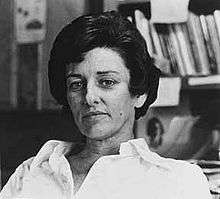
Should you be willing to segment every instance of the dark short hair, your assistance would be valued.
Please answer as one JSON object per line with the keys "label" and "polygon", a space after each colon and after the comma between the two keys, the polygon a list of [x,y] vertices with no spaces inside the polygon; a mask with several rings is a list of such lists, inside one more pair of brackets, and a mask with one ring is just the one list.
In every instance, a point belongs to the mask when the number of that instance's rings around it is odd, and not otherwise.
{"label": "dark short hair", "polygon": [[130,73],[129,92],[130,90],[131,95],[140,95],[147,93],[148,96],[146,101],[142,107],[135,110],[135,119],[138,119],[145,114],[150,104],[154,102],[157,96],[157,92],[159,81],[160,71],[154,66],[153,61],[148,52],[145,40],[135,26],[125,17],[124,17],[115,11],[111,11],[107,12],[104,12],[100,14],[86,15],[77,18],[63,28],[54,41],[50,56],[48,67],[48,74],[51,94],[57,101],[60,105],[68,106],[66,94],[67,89],[66,86],[66,66],[71,63],[77,64],[83,61],[85,53],[97,47],[109,48],[119,53]]}

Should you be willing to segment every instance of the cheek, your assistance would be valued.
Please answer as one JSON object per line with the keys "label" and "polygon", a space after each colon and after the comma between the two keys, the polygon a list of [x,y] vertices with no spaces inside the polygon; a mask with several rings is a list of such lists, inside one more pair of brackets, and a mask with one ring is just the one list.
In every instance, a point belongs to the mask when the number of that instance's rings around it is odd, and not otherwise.
{"label": "cheek", "polygon": [[130,115],[134,110],[134,105],[133,101],[130,97],[130,96],[123,96],[115,100],[116,102],[117,103],[113,104],[114,108],[115,115],[116,115],[120,118],[128,117],[128,115]]}
{"label": "cheek", "polygon": [[67,91],[67,99],[69,104],[79,104],[80,103],[82,98],[81,93],[74,93],[69,91],[68,93]]}
{"label": "cheek", "polygon": [[73,113],[77,112],[78,109],[80,109],[81,99],[81,97],[77,95],[74,95],[74,96],[70,94],[67,94],[67,97],[68,103]]}

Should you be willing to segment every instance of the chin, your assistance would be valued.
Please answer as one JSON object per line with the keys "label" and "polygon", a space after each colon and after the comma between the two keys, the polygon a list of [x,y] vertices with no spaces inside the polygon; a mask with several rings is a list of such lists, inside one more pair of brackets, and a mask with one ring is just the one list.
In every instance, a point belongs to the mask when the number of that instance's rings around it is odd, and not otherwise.
{"label": "chin", "polygon": [[112,129],[107,125],[103,125],[103,124],[101,125],[93,125],[93,126],[88,128],[88,127],[82,130],[81,133],[87,137],[88,138],[92,139],[101,140],[111,137],[114,133],[114,131],[113,130],[109,130]]}

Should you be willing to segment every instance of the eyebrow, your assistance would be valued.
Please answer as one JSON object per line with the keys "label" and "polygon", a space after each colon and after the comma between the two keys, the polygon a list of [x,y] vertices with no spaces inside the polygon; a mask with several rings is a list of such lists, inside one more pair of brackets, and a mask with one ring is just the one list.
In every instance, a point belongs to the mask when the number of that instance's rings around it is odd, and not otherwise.
{"label": "eyebrow", "polygon": [[81,78],[82,76],[83,75],[70,73],[66,75],[66,78],[72,77],[76,77]]}
{"label": "eyebrow", "polygon": [[[110,70],[108,71],[97,71],[97,75],[104,75],[113,73],[114,74],[121,74],[117,71],[114,71]],[[79,74],[70,73],[66,75],[66,78],[72,77],[76,77],[81,78],[82,76],[83,75]]]}
{"label": "eyebrow", "polygon": [[99,75],[103,75],[111,73],[118,74],[120,73],[118,71],[114,71],[108,70],[110,71],[97,71],[98,76]]}

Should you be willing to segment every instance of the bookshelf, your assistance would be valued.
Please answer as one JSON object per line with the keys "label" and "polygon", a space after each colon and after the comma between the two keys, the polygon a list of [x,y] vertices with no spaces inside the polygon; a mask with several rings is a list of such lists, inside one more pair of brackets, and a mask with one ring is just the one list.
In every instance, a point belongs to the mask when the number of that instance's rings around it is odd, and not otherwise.
{"label": "bookshelf", "polygon": [[[215,11],[211,5],[206,5],[205,1],[197,1],[197,7],[194,2],[190,2],[189,7],[189,16],[187,22],[164,24],[154,24],[150,22],[151,13],[150,12],[150,2],[129,0],[121,1],[116,1],[104,0],[104,10],[118,10],[123,14],[131,19],[138,27],[146,41],[149,52],[153,57],[156,53],[156,58],[169,60],[168,64],[160,64],[154,63],[163,71],[163,77],[161,77],[157,100],[150,108],[146,116],[136,123],[136,137],[145,137],[151,149],[164,156],[182,159],[189,159],[193,157],[198,159],[203,158],[212,145],[212,141],[213,137],[212,133],[213,129],[220,128],[220,116],[217,110],[220,110],[220,69],[219,64],[220,50],[220,26],[219,21],[220,11]],[[153,123],[150,122],[155,122],[153,135],[156,142],[152,143],[149,126]],[[220,10],[219,4],[216,0],[216,4],[211,4]],[[158,145],[155,144],[162,137],[162,144]],[[142,13],[135,13],[135,10],[140,10]]]}
{"label": "bookshelf", "polygon": [[205,92],[208,90],[218,92],[220,93],[220,74],[216,74],[218,75],[201,76],[193,77],[161,77],[160,81],[160,85],[158,91],[158,97],[156,101],[152,106],[153,107],[179,106],[180,94],[181,90],[184,91],[190,91],[197,90],[201,92]]}
{"label": "bookshelf", "polygon": [[[190,9],[188,18],[186,22],[165,24],[154,24],[150,22],[151,13],[150,12],[150,2],[140,1],[135,2],[131,0],[123,1],[110,1],[106,0],[104,3],[104,10],[118,9],[123,14],[130,17],[142,34],[146,41],[150,55],[156,55],[157,58],[164,58],[170,62],[167,65],[156,64],[161,70],[164,77],[162,77],[159,89],[157,102],[152,105],[154,107],[178,106],[178,105],[181,92],[197,90],[200,92],[207,92],[208,90],[218,92],[220,85],[220,70],[219,66],[220,48],[220,28],[219,24],[220,10],[216,10],[208,6],[209,12],[208,11],[204,14],[195,9],[195,4],[190,5],[189,8],[192,8],[198,14],[194,14]],[[204,1],[199,4],[200,10],[204,5]],[[141,13],[136,13],[135,10],[141,11]]]}
{"label": "bookshelf", "polygon": [[220,74],[216,74],[218,75],[212,75],[204,77],[192,77],[188,78],[188,85],[187,83],[186,88],[191,89],[220,89]]}

